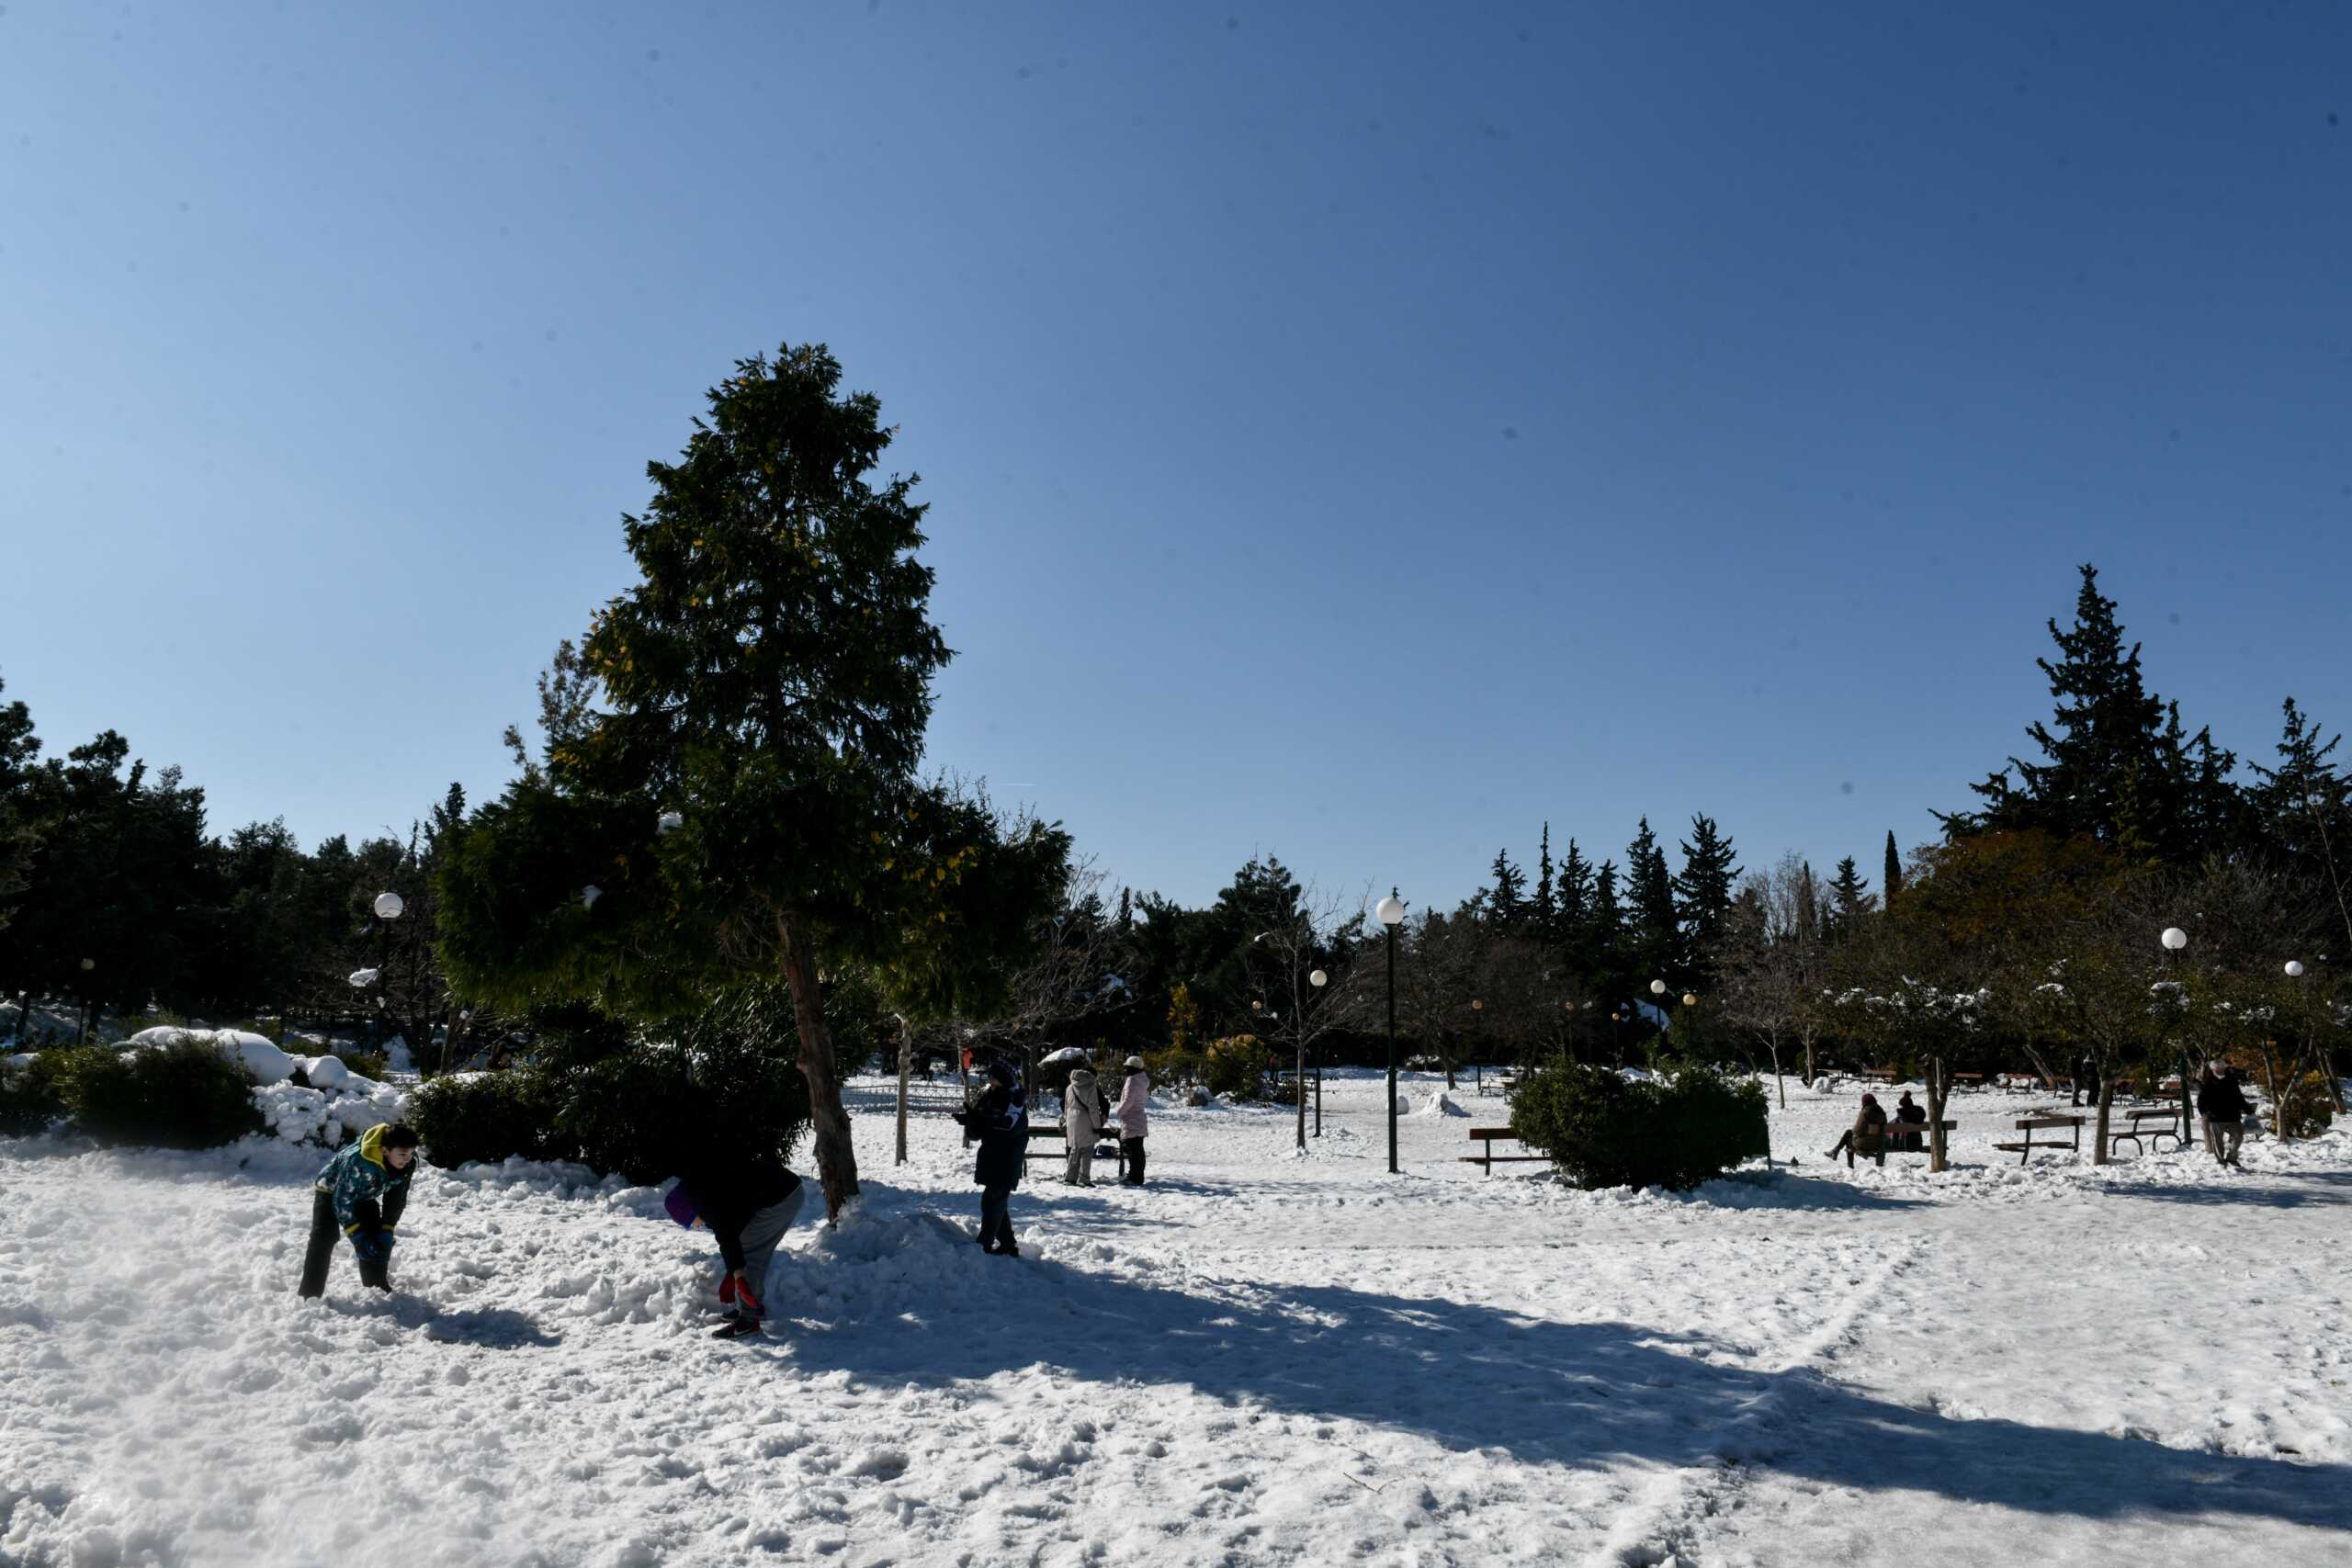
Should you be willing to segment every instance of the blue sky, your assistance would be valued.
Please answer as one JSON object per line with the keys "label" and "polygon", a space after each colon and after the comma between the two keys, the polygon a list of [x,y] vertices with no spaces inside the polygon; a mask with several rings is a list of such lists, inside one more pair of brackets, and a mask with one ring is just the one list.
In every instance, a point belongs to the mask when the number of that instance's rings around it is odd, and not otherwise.
{"label": "blue sky", "polygon": [[1397,883],[1419,905],[1466,896],[1500,844],[1532,860],[1539,824],[1617,856],[1644,812],[1668,836],[1709,811],[1758,866],[1787,849],[1876,866],[1886,829],[1917,842],[2048,706],[2033,660],[2094,559],[2164,691],[2239,751],[2268,758],[2282,696],[2352,723],[2343,614],[2352,525],[2352,13],[2328,6],[177,6],[7,0],[0,15],[0,674],[58,750],[109,725],[208,789],[216,829],[281,814],[304,840],[406,825],[454,778],[486,797],[549,649],[630,578],[617,524],[735,356],[822,339],[902,430],[893,458],[924,476],[940,620],[959,657],[941,682],[931,757],[1066,821],[1114,879],[1201,901],[1256,850],[1337,888]]}

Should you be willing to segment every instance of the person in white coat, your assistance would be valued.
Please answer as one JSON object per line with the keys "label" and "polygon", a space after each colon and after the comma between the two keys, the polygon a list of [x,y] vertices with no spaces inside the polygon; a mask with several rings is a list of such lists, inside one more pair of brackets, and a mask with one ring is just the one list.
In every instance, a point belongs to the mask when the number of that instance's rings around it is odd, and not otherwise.
{"label": "person in white coat", "polygon": [[1091,1186],[1094,1141],[1103,1127],[1105,1108],[1094,1073],[1083,1066],[1072,1071],[1063,1100],[1062,1125],[1067,1147],[1066,1180],[1072,1185]]}
{"label": "person in white coat", "polygon": [[1126,1172],[1122,1184],[1136,1186],[1144,1185],[1145,1165],[1145,1142],[1148,1133],[1147,1097],[1151,1084],[1140,1055],[1130,1055],[1125,1062],[1125,1075],[1121,1096],[1114,1115],[1121,1129]]}

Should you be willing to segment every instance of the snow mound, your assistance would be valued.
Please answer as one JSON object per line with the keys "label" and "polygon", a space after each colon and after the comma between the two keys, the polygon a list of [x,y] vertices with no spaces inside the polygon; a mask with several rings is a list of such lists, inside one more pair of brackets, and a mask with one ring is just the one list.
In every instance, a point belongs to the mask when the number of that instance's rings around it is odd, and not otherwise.
{"label": "snow mound", "polygon": [[161,1026],[141,1031],[125,1043],[135,1048],[152,1048],[187,1043],[210,1044],[229,1060],[243,1066],[256,1084],[279,1084],[292,1076],[298,1060],[262,1035],[244,1031],[192,1029],[175,1026]]}
{"label": "snow mound", "polygon": [[1457,1100],[1451,1092],[1442,1090],[1425,1101],[1415,1114],[1434,1117],[1470,1117],[1473,1113]]}
{"label": "snow mound", "polygon": [[314,1089],[334,1089],[343,1088],[353,1077],[346,1065],[334,1055],[302,1057],[300,1064],[306,1078]]}

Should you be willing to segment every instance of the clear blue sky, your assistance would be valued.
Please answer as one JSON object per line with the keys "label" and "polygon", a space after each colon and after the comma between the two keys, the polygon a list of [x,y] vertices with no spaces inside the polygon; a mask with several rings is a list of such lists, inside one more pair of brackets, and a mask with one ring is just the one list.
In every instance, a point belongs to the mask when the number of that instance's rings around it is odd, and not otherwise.
{"label": "clear blue sky", "polygon": [[924,475],[938,616],[959,657],[941,683],[931,756],[1066,820],[1115,879],[1201,901],[1257,849],[1332,886],[1397,883],[1418,905],[1466,896],[1499,844],[1532,860],[1539,824],[1617,856],[1644,812],[1669,836],[1707,810],[1758,866],[1788,848],[1876,868],[1884,831],[1918,841],[2048,707],[2033,659],[2096,559],[2164,691],[2239,751],[2268,758],[2283,695],[2352,723],[2345,621],[2352,491],[2352,12],[2337,7],[1625,6],[128,6],[7,0],[0,16],[0,673],[58,750],[110,725],[209,790],[215,829],[282,814],[304,840],[406,825],[455,778],[482,799],[508,776],[499,729],[532,714],[534,672],[629,575],[617,525],[734,356],[822,339],[903,429],[895,458]]}

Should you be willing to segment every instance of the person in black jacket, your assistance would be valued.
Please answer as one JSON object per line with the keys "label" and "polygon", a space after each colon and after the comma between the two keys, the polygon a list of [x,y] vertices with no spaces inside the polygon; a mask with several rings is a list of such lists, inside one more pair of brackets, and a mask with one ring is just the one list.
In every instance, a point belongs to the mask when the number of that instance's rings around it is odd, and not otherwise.
{"label": "person in black jacket", "polygon": [[802,1180],[771,1153],[747,1156],[707,1156],[693,1164],[664,1200],[665,1211],[683,1226],[707,1225],[719,1245],[724,1270],[718,1298],[729,1309],[729,1323],[718,1331],[727,1337],[758,1331],[762,1325],[766,1274],[776,1247],[800,1211],[805,1197]]}
{"label": "person in black jacket", "polygon": [[[1893,1119],[1898,1128],[1924,1126],[1927,1120],[1926,1111],[1915,1101],[1911,1093],[1906,1090],[1901,1093]],[[1921,1134],[1917,1131],[1896,1131],[1892,1138],[1890,1146],[1900,1152],[1921,1152],[1924,1146]]]}
{"label": "person in black jacket", "polygon": [[2200,1077],[2196,1094],[2196,1110],[2203,1121],[2204,1140],[2209,1150],[2223,1166],[2237,1167],[2244,1133],[2243,1121],[2252,1109],[2238,1083],[2234,1069],[2216,1070],[2210,1063]]}
{"label": "person in black jacket", "polygon": [[978,1139],[974,1180],[982,1187],[980,1244],[991,1255],[1020,1256],[1009,1216],[1009,1196],[1023,1176],[1029,1134],[1024,1100],[1017,1074],[1010,1063],[1001,1058],[989,1064],[988,1087],[975,1104],[956,1116],[969,1134]]}

